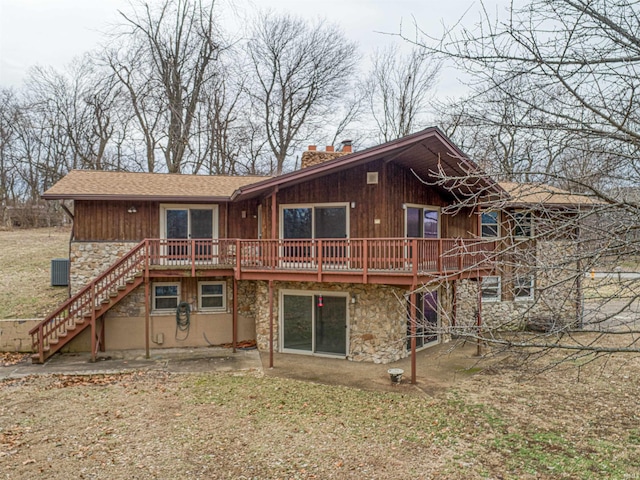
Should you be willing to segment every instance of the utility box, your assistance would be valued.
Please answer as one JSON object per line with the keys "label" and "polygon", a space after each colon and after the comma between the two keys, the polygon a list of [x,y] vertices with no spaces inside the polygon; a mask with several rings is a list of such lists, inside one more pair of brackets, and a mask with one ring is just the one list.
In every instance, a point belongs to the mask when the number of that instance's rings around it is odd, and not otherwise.
{"label": "utility box", "polygon": [[69,286],[69,259],[63,259],[51,259],[51,286]]}

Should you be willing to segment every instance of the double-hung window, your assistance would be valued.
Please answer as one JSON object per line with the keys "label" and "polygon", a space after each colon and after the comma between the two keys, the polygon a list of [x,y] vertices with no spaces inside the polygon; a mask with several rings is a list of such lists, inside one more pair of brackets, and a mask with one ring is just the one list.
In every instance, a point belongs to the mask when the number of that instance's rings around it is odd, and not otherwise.
{"label": "double-hung window", "polygon": [[497,211],[488,211],[481,214],[481,236],[484,238],[495,238],[499,236],[499,216]]}
{"label": "double-hung window", "polygon": [[179,304],[180,294],[180,283],[168,283],[162,282],[162,283],[153,283],[153,294],[152,303],[154,311],[162,311],[175,310]]}
{"label": "double-hung window", "polygon": [[501,297],[501,277],[497,276],[482,277],[481,288],[481,293],[482,301],[493,302],[500,301]]}
{"label": "double-hung window", "polygon": [[198,305],[200,310],[211,310],[222,311],[226,309],[226,283],[218,281],[217,282],[211,281],[209,282],[199,282],[198,287]]}
{"label": "double-hung window", "polygon": [[533,236],[533,222],[532,213],[529,211],[516,211],[513,213],[514,225],[514,237],[523,237],[528,238]]}
{"label": "double-hung window", "polygon": [[515,277],[514,282],[514,296],[515,300],[532,300],[534,297],[534,277],[531,275],[524,276]]}

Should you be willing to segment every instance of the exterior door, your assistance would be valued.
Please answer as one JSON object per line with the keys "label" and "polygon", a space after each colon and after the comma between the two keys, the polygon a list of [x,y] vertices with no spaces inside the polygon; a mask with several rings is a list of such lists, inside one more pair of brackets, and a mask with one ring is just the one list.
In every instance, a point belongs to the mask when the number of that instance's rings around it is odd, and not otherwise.
{"label": "exterior door", "polygon": [[211,259],[214,253],[214,247],[211,241],[206,241],[217,237],[217,206],[198,207],[194,206],[168,206],[163,208],[164,213],[162,233],[167,245],[166,252],[169,260],[190,259],[192,243],[185,240],[195,239],[195,260]]}
{"label": "exterior door", "polygon": [[[421,292],[416,295],[416,348],[421,348],[427,345],[438,341],[439,337],[438,330],[438,296],[437,289],[433,291]],[[410,349],[411,333],[411,328],[410,305],[409,306],[408,312],[407,333],[407,349]]]}
{"label": "exterior door", "polygon": [[346,356],[347,344],[346,340],[347,330],[347,298],[342,296],[300,293],[302,294],[282,294],[282,340],[283,350],[288,351]]}

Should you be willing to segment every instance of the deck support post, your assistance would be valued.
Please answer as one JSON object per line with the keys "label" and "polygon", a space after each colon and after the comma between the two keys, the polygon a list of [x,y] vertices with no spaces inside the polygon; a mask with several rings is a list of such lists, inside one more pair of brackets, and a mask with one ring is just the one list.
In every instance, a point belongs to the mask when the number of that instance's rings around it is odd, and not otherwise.
{"label": "deck support post", "polygon": [[273,281],[269,280],[269,333],[269,368],[273,368],[274,364],[273,359],[273,343],[274,339],[273,316],[273,303],[274,305],[273,296]]}
{"label": "deck support post", "polygon": [[410,337],[411,359],[411,384],[416,384],[416,326],[417,322],[416,295],[416,285],[414,284],[411,288],[411,292],[409,297],[410,301]]}
{"label": "deck support post", "polygon": [[91,362],[96,362],[96,307],[97,309],[95,290],[96,290],[95,281],[93,281],[90,286],[91,290],[90,296],[91,302],[91,321],[90,325],[91,335]]}
{"label": "deck support post", "polygon": [[238,309],[238,282],[237,277],[238,276],[234,275],[233,282],[233,301],[232,324],[232,343],[233,353],[236,353],[237,345],[237,337],[238,315],[237,313]]}
{"label": "deck support post", "polygon": [[481,340],[482,326],[482,291],[481,287],[482,277],[478,277],[478,282],[477,305],[477,316],[476,320],[477,336],[477,344],[476,355],[481,357],[482,353],[482,344]]}
{"label": "deck support post", "polygon": [[145,301],[145,358],[150,359],[150,308],[151,300],[149,280],[150,247],[148,240],[145,240],[145,262],[144,279],[145,291],[144,295]]}

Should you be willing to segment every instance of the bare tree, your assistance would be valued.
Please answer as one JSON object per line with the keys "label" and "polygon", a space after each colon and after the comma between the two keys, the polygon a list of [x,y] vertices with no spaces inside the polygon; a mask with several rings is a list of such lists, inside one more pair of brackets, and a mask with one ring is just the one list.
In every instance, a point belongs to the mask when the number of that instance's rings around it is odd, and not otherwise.
{"label": "bare tree", "polygon": [[121,44],[107,53],[107,60],[115,75],[127,91],[132,110],[146,144],[147,170],[154,171],[157,167],[155,157],[157,148],[162,151],[167,169],[170,173],[180,173],[194,132],[194,122],[204,86],[216,75],[216,62],[223,47],[214,14],[214,2],[205,2],[198,0],[167,0],[156,6],[146,3],[139,3],[131,13],[120,12],[124,21],[116,36]]}
{"label": "bare tree", "polygon": [[416,48],[404,56],[396,45],[375,52],[372,59],[372,68],[365,82],[364,91],[370,114],[377,127],[376,135],[379,142],[385,142],[405,136],[425,127],[426,113],[429,98],[436,81],[441,64],[422,49]]}
{"label": "bare tree", "polygon": [[[457,103],[444,106],[440,113],[448,113],[448,133],[490,172],[499,177],[520,182],[543,182],[586,194],[593,201],[581,206],[561,194],[557,206],[543,200],[555,195],[552,187],[536,196],[516,195],[499,202],[480,196],[460,200],[462,205],[503,212],[504,229],[496,250],[497,272],[509,297],[532,288],[533,296],[512,309],[506,305],[480,330],[476,325],[475,316],[487,317],[492,308],[480,302],[457,321],[456,334],[494,346],[497,351],[519,349],[527,360],[558,349],[567,353],[560,361],[569,359],[584,362],[612,352],[638,352],[640,290],[636,273],[640,268],[640,235],[639,169],[640,123],[637,81],[640,64],[640,12],[637,2],[600,0],[532,0],[522,7],[511,5],[504,20],[494,19],[483,9],[481,22],[465,28],[464,20],[440,39],[430,39],[426,34],[419,43],[426,52],[455,63],[469,73],[471,94]],[[514,234],[514,225],[528,214],[534,219],[531,235],[523,239]],[[474,184],[474,175],[431,182],[441,186]],[[574,311],[574,321],[560,321],[560,310]],[[483,287],[481,283],[474,286],[476,292]]]}
{"label": "bare tree", "polygon": [[255,83],[248,88],[253,101],[255,114],[264,126],[269,147],[275,159],[274,172],[279,175],[283,172],[287,156],[317,129],[323,127],[336,110],[336,104],[341,102],[355,74],[354,68],[357,60],[356,45],[346,39],[344,35],[336,26],[321,22],[313,24],[288,15],[279,16],[269,13],[260,16],[254,23],[251,38],[247,45]]}

